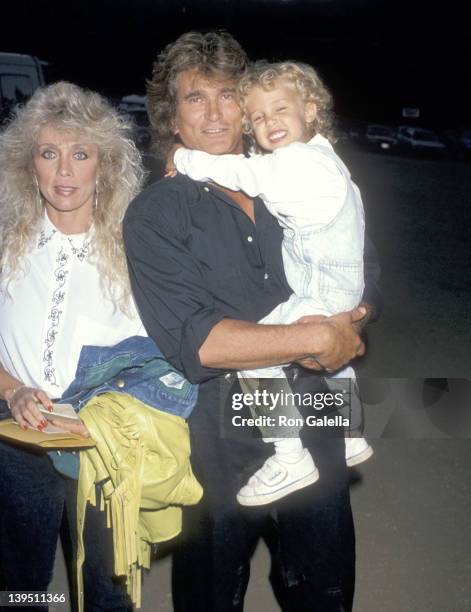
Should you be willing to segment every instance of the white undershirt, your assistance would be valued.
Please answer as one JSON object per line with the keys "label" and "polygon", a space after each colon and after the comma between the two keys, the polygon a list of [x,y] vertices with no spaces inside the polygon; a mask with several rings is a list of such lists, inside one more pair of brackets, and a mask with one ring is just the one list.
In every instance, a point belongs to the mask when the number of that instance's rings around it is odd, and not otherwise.
{"label": "white undershirt", "polygon": [[54,226],[45,213],[40,230],[25,260],[25,274],[21,273],[6,288],[4,282],[0,281],[0,362],[7,372],[27,385],[42,389],[52,398],[59,398],[74,378],[81,348],[85,345],[110,346],[132,335],[147,335],[135,309],[133,317],[127,317],[104,295],[100,287],[98,269],[90,262],[90,242],[93,238],[93,228],[84,234],[64,235]]}

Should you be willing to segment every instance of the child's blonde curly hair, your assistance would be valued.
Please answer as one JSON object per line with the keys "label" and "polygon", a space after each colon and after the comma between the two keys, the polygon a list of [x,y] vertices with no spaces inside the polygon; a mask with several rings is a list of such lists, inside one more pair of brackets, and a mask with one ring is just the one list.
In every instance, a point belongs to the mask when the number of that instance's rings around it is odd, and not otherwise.
{"label": "child's blonde curly hair", "polygon": [[245,133],[252,141],[254,148],[259,149],[254,139],[251,123],[245,113],[245,102],[248,95],[254,87],[260,87],[266,91],[273,89],[281,78],[293,84],[302,99],[303,103],[314,102],[317,110],[316,117],[310,126],[312,136],[320,134],[331,141],[335,141],[333,126],[333,100],[329,91],[314,68],[304,63],[291,62],[272,63],[262,60],[254,63],[249,66],[239,81],[237,89],[238,100],[244,112],[243,120]]}

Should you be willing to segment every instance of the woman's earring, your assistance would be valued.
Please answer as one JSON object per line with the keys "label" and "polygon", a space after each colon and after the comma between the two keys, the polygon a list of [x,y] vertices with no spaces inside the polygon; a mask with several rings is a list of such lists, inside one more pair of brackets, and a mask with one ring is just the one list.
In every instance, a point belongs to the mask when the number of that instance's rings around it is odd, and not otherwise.
{"label": "woman's earring", "polygon": [[38,206],[41,207],[42,205],[42,200],[39,185],[36,174],[34,172],[33,175],[34,184],[36,188],[36,195]]}
{"label": "woman's earring", "polygon": [[95,191],[94,206],[95,210],[97,210],[98,206],[98,192],[99,194],[98,185],[98,181],[97,179],[95,187]]}

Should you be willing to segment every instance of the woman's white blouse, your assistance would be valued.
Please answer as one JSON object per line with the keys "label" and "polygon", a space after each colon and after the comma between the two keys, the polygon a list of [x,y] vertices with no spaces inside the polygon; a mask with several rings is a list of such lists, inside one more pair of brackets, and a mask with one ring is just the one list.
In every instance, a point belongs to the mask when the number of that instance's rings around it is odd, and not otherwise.
{"label": "woman's white blouse", "polygon": [[104,295],[100,287],[99,272],[90,260],[90,242],[93,238],[93,230],[81,235],[64,235],[50,222],[46,212],[41,229],[32,248],[26,258],[25,274],[21,273],[6,287],[4,282],[0,282],[0,364],[13,376],[29,386],[43,389],[52,398],[59,398],[74,378],[81,349],[84,345],[110,346],[132,335],[147,335],[136,311],[133,316],[127,317]]}

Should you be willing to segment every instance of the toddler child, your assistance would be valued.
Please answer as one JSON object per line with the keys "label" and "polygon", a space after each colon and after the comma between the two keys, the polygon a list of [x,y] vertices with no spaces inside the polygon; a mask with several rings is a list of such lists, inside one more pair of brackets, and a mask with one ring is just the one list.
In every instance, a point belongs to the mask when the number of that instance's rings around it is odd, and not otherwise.
{"label": "toddler child", "polygon": [[[307,65],[289,62],[275,64],[256,62],[238,84],[238,97],[244,113],[245,131],[255,140],[254,147],[261,152],[248,158],[243,155],[214,155],[178,147],[173,157],[177,170],[198,181],[212,181],[231,190],[241,190],[251,197],[260,196],[271,214],[275,216],[283,229],[282,255],[287,280],[295,293],[259,322],[265,324],[290,324],[307,315],[331,315],[357,307],[364,288],[363,275],[364,213],[360,194],[346,166],[334,151],[328,139],[331,135],[331,97],[315,70]],[[274,437],[266,427],[262,432],[265,442],[274,442],[275,452],[238,493],[237,498],[242,505],[261,505],[269,503],[316,481],[319,476],[312,457],[299,438],[299,428],[286,432],[284,437]],[[254,389],[253,379],[277,379],[280,398],[290,391],[282,366],[239,372],[243,389]],[[350,387],[350,414],[355,406],[361,412],[353,368],[346,367],[331,377],[326,377],[329,388],[338,391]],[[363,437],[346,437],[346,458],[349,466],[368,459],[373,450]],[[301,416],[292,402],[285,415],[296,419]]]}

